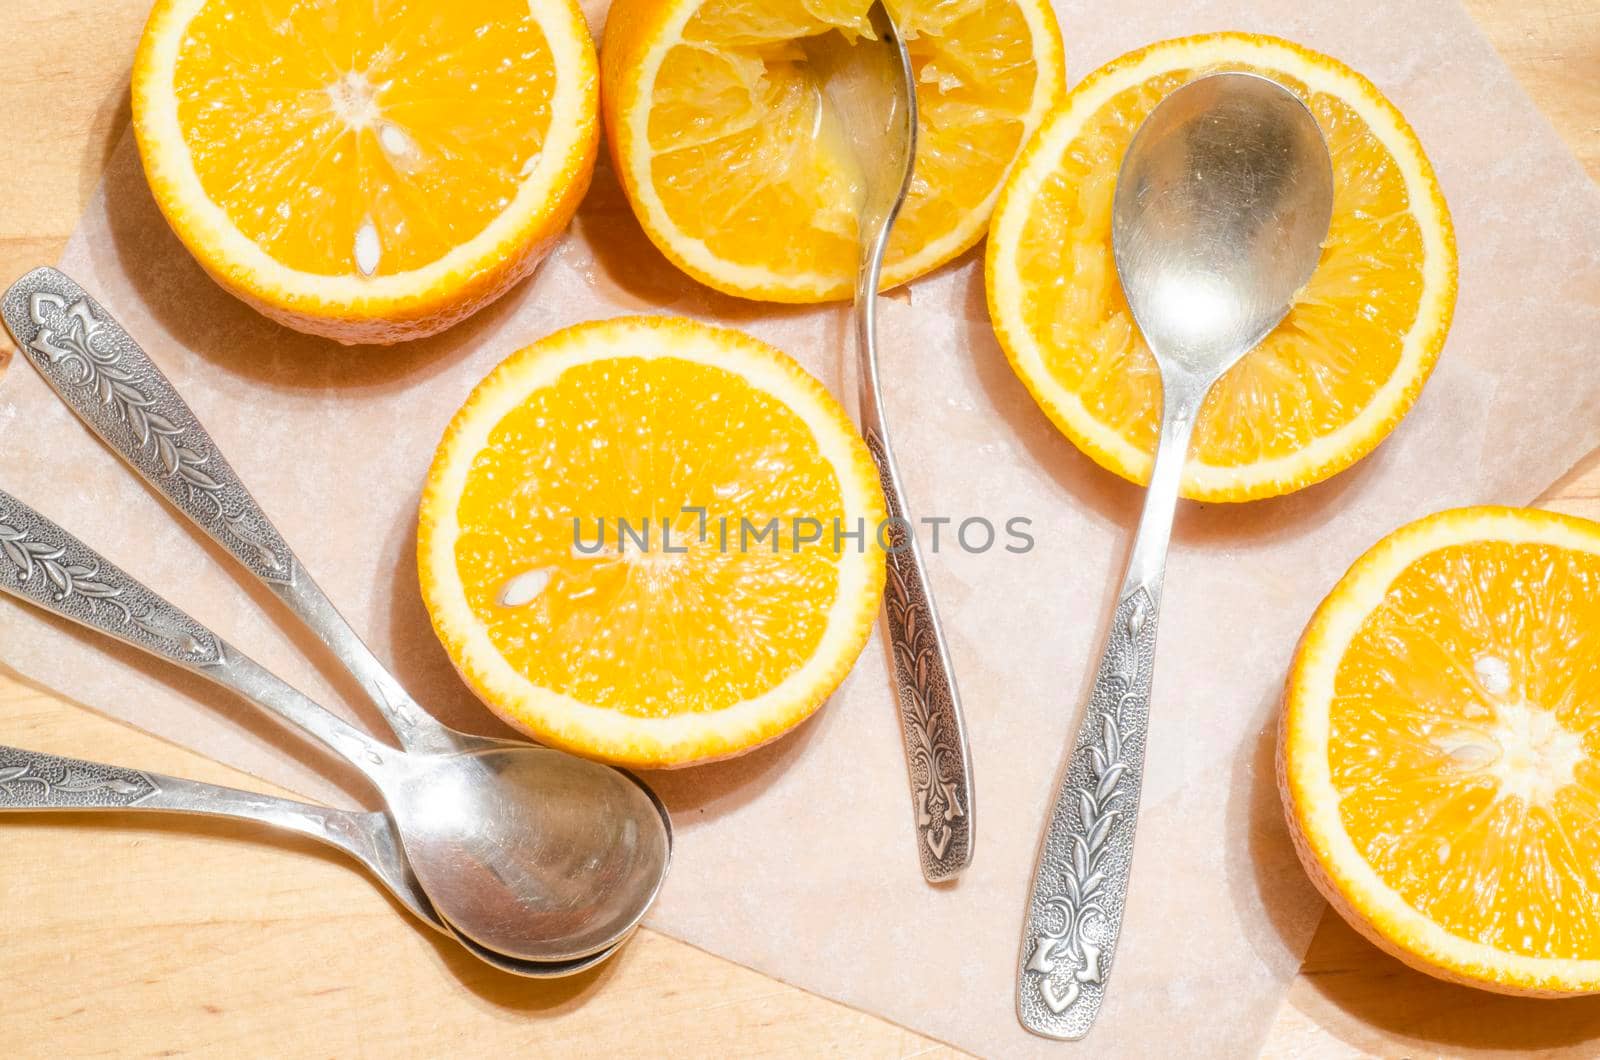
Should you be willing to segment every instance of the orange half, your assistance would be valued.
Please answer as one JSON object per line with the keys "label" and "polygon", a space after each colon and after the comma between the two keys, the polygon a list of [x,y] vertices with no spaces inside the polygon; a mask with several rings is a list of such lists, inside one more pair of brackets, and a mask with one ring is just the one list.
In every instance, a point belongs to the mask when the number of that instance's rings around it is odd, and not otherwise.
{"label": "orange half", "polygon": [[[806,41],[827,34],[871,38],[867,0],[752,2],[748,0],[615,0],[609,11],[602,50],[603,104],[610,151],[624,190],[646,233],[668,258],[696,279],[729,294],[781,302],[814,302],[851,297],[857,265],[855,204],[862,192],[862,177],[806,57]],[[901,284],[951,259],[981,240],[1002,181],[1019,150],[1064,90],[1063,48],[1053,12],[1046,0],[889,0],[888,9],[905,36],[914,71],[919,123],[913,185],[892,232],[883,275],[885,288]]]}
{"label": "orange half", "polygon": [[272,318],[295,328],[349,342],[389,342],[433,333],[475,311],[528,273],[563,231],[588,185],[598,148],[598,86],[595,54],[581,15],[573,0],[375,0],[371,2],[303,3],[292,0],[158,0],[141,39],[132,78],[133,122],[145,171],[157,203],[181,241],[219,283]]}
{"label": "orange half", "polygon": [[1168,93],[1193,79],[1223,70],[1265,74],[1297,93],[1313,112],[1330,146],[1336,186],[1332,222],[1319,265],[1279,326],[1214,386],[1199,415],[1182,485],[1184,496],[1203,501],[1240,501],[1287,493],[1336,474],[1374,449],[1414,403],[1443,346],[1455,302],[1457,266],[1452,224],[1432,168],[1405,119],[1368,80],[1338,61],[1279,38],[1221,32],[1161,42],[1114,60],[1079,83],[1022,153],[996,208],[987,248],[986,289],[996,333],[1015,371],[1053,422],[1091,458],[1123,478],[1148,481],[1158,428],[1162,394],[1155,362],[1128,310],[1111,251],[1111,208],[1120,161],[1141,122]]}
{"label": "orange half", "polygon": [[877,533],[885,508],[874,463],[842,409],[817,381],[784,354],[741,333],[681,319],[637,317],[582,324],[556,333],[508,358],[480,384],[448,427],[428,477],[419,520],[419,565],[423,594],[439,639],[471,687],[498,715],[542,741],[590,756],[638,766],[676,766],[737,754],[782,734],[813,712],[842,679],[866,643],[882,594],[886,569]]}
{"label": "orange half", "polygon": [[1289,823],[1304,865],[1330,902],[1358,928],[1406,962],[1438,976],[1502,992],[1556,995],[1600,992],[1600,665],[1600,524],[1532,509],[1470,508],[1433,515],[1395,532],[1361,558],[1321,605],[1305,634],[1290,675],[1282,724],[1281,777]]}

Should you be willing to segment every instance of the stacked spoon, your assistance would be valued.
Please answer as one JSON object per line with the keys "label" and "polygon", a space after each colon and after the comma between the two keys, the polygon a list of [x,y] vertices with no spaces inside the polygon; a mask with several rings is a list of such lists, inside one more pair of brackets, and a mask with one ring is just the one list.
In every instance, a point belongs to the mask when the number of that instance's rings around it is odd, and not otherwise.
{"label": "stacked spoon", "polygon": [[[377,741],[312,701],[17,499],[0,491],[0,590],[163,658],[223,686],[331,749],[371,783],[386,807],[381,815],[346,815],[139,773],[88,793],[111,805],[252,817],[314,835],[361,859],[422,920],[455,936],[475,955],[509,972],[538,977],[571,974],[605,960],[636,927],[658,892],[670,860],[671,828],[665,809],[639,781],[619,770],[534,745],[466,734],[441,724],[401,687],[318,588],[177,392],[134,340],[76,283],[57,270],[41,267],[16,282],[0,301],[0,312],[17,345],[61,398],[128,464],[278,596],[352,674],[393,731],[400,748]],[[65,791],[54,770],[74,777],[112,768],[53,759],[30,762],[0,790],[0,809],[20,809],[25,789],[46,809]],[[127,785],[153,789],[137,799]]]}

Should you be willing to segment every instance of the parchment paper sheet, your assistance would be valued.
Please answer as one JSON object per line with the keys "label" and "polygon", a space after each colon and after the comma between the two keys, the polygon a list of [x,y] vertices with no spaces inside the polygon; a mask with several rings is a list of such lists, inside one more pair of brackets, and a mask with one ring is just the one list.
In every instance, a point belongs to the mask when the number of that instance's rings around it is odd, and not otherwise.
{"label": "parchment paper sheet", "polygon": [[[973,1050],[993,1055],[1240,1056],[1256,1051],[1321,908],[1289,850],[1272,773],[1274,710],[1294,641],[1318,599],[1363,548],[1406,519],[1465,502],[1526,502],[1599,442],[1600,198],[1454,0],[1306,2],[1299,0],[1058,0],[1073,80],[1120,52],[1167,36],[1233,27],[1281,34],[1343,58],[1371,77],[1411,119],[1438,168],[1459,229],[1460,304],[1447,351],[1416,409],[1378,453],[1331,482],[1286,499],[1238,507],[1185,505],[1170,566],[1137,867],[1112,986],[1100,1024],[1081,1048],[1028,1037],[1013,1018],[1013,972],[1027,878],[1056,772],[1078,714],[1140,493],[1094,467],[1052,429],[1008,369],[988,327],[976,254],[913,285],[910,304],[891,302],[883,314],[889,412],[914,511],[924,515],[1031,517],[1038,546],[1031,554],[940,552],[931,569],[967,708],[978,785],[976,862],[956,886],[926,887],[913,854],[906,778],[881,644],[873,643],[832,703],[778,745],[723,765],[650,777],[674,810],[680,838],[673,874],[652,925],[707,949]],[[414,512],[420,481],[443,426],[474,383],[506,354],[564,324],[626,312],[676,312],[743,327],[789,351],[840,392],[851,347],[842,309],[784,309],[722,299],[679,275],[643,239],[604,164],[571,235],[536,276],[483,314],[435,340],[391,349],[342,349],[273,326],[214,287],[175,241],[153,207],[129,139],[120,149],[62,264],[114,311],[173,378],[325,588],[417,694],[458,725],[490,732],[494,723],[458,683],[430,633],[413,574]],[[374,721],[295,624],[95,442],[23,362],[0,379],[0,484],[66,525],[270,666],[347,713]],[[0,658],[21,673],[88,705],[313,796],[360,799],[358,785],[331,786],[329,761],[223,696],[6,600],[0,600]]]}

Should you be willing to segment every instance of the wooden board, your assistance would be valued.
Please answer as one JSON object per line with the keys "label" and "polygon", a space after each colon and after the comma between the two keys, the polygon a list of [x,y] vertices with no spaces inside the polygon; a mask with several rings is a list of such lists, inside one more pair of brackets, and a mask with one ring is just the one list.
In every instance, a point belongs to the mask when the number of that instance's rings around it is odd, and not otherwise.
{"label": "wooden board", "polygon": [[[517,981],[490,971],[410,923],[360,871],[310,845],[193,821],[41,815],[8,819],[0,833],[0,1047],[14,1055],[239,1055],[310,1056],[581,1053],[585,1055],[954,1056],[937,1043],[651,932],[643,932],[615,961],[589,975],[548,985]],[[0,282],[58,257],[128,120],[127,74],[149,0],[0,0],[0,16],[14,53],[0,86],[8,136],[0,144]],[[1435,982],[1382,955],[1330,914],[1325,919],[1267,1041],[1267,1054],[1290,1057],[1514,1053],[1525,1048],[1592,1056],[1600,1033],[1600,998],[1554,1003],[1502,998]],[[1467,0],[1475,17],[1591,174],[1600,178],[1600,0]],[[0,742],[265,790],[252,779],[0,675]],[[1593,459],[1550,492],[1551,506],[1600,519],[1600,460]]]}

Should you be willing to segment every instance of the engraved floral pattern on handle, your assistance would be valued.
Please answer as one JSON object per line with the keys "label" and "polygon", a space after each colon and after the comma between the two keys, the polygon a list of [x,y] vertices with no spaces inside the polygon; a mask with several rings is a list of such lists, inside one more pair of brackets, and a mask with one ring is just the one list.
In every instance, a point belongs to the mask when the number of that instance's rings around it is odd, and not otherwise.
{"label": "engraved floral pattern on handle", "polygon": [[56,758],[50,755],[0,746],[0,809],[29,809],[120,808],[135,806],[161,790],[151,776],[135,770]]}
{"label": "engraved floral pattern on handle", "polygon": [[1055,801],[1040,858],[1046,868],[1039,872],[1030,899],[1021,956],[1019,1015],[1028,1028],[1060,1038],[1080,1038],[1094,1020],[1103,999],[1109,964],[1125,906],[1142,776],[1156,640],[1157,597],[1148,586],[1138,584],[1120,601],[1069,765]]}
{"label": "engraved floral pattern on handle", "polygon": [[0,308],[14,339],[52,388],[107,442],[256,573],[268,581],[286,584],[294,581],[294,560],[288,546],[254,506],[230,467],[166,379],[141,348],[80,286],[57,270],[40,267],[22,278],[8,291]]}
{"label": "engraved floral pattern on handle", "polygon": [[58,614],[188,666],[213,666],[225,663],[223,647],[213,635],[52,522],[0,490],[0,589]]}
{"label": "engraved floral pattern on handle", "polygon": [[972,839],[970,778],[961,719],[932,609],[915,553],[911,549],[904,512],[888,468],[881,437],[869,428],[864,437],[879,469],[889,520],[885,612],[919,837],[919,853],[927,880],[952,879],[970,861]]}

